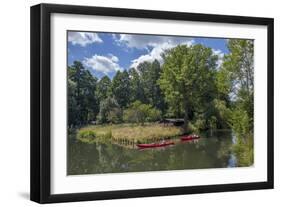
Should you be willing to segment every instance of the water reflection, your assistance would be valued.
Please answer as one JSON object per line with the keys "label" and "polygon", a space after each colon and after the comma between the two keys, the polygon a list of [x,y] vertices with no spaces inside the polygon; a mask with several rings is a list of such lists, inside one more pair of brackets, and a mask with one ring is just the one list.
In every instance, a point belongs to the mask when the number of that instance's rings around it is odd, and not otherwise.
{"label": "water reflection", "polygon": [[107,173],[133,172],[148,171],[172,170],[193,169],[216,168],[232,167],[236,167],[236,158],[231,152],[231,147],[234,143],[235,139],[230,131],[215,131],[202,134],[200,139],[195,141],[188,141],[182,142],[178,141],[175,145],[163,148],[155,148],[142,150],[125,148],[114,144],[90,144],[82,143],[73,138],[69,139],[68,146],[68,175],[88,174]]}

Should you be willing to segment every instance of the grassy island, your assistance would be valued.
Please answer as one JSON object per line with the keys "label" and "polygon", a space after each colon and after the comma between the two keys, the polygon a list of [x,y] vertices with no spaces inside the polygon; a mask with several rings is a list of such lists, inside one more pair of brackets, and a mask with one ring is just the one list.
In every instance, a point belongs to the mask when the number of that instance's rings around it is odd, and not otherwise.
{"label": "grassy island", "polygon": [[152,142],[159,141],[165,139],[169,139],[178,136],[182,134],[182,130],[180,127],[170,126],[165,126],[161,124],[147,123],[143,125],[131,124],[120,124],[106,125],[88,126],[83,128],[78,131],[78,135],[77,137],[80,141],[88,143],[92,143],[97,141],[104,142],[104,141],[138,143]]}

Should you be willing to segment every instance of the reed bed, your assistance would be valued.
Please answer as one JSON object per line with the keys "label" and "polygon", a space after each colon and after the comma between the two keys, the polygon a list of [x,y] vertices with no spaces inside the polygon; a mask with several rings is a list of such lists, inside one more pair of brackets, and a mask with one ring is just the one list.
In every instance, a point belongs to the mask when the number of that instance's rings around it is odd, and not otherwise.
{"label": "reed bed", "polygon": [[110,141],[113,143],[117,143],[123,145],[133,145],[136,143],[150,143],[173,138],[182,134],[182,131],[180,127],[170,126],[165,126],[158,124],[147,123],[143,125],[124,124],[114,125],[106,125],[88,126],[83,128],[78,131],[78,140],[89,143],[96,142],[106,142]]}

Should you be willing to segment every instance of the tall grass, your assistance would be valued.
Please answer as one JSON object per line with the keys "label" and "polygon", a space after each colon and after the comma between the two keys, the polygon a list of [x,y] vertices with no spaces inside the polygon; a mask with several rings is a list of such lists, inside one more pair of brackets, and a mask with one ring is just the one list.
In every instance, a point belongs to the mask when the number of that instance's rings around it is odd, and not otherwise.
{"label": "tall grass", "polygon": [[[104,141],[125,141],[137,143],[138,142],[151,142],[157,140],[166,139],[174,137],[182,134],[181,128],[173,126],[165,126],[158,124],[153,124],[149,123],[151,124],[146,124],[142,126],[134,124],[124,124],[108,125],[90,126],[80,129],[78,133],[78,139],[85,142]],[[91,135],[94,134],[94,136]]]}

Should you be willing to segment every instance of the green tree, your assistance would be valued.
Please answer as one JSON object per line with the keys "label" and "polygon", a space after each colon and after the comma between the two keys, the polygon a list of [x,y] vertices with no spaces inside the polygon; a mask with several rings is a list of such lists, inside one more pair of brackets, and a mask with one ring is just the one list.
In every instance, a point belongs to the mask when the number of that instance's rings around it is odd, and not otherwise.
{"label": "green tree", "polygon": [[150,98],[151,96],[150,91],[151,93],[149,86],[150,86],[149,82],[150,82],[149,72],[151,69],[151,63],[146,61],[143,62],[142,62],[137,66],[136,70],[138,73],[139,74],[140,86],[142,89],[143,96],[141,100],[139,100],[143,103],[148,104],[152,102]]}
{"label": "green tree", "polygon": [[[222,68],[222,73],[227,74],[226,82],[229,89],[232,101],[232,109],[233,111],[232,124],[239,124],[243,116],[243,122],[247,118],[249,122],[248,125],[250,125],[250,129],[253,129],[254,99],[254,61],[253,57],[254,47],[252,40],[247,40],[231,39],[228,43],[228,48],[230,52],[225,58]],[[238,117],[237,114],[241,114]],[[243,113],[247,113],[243,115]]]}
{"label": "green tree", "polygon": [[160,77],[161,71],[161,69],[159,61],[155,59],[153,62],[146,62],[148,61],[143,62],[138,65],[137,70],[139,72],[140,76],[140,83],[143,93],[143,97],[141,100],[143,103],[150,104],[154,107],[155,107],[164,112],[166,108],[164,97],[160,88],[157,82]]}
{"label": "green tree", "polygon": [[100,102],[105,99],[109,96],[111,95],[111,81],[109,77],[108,76],[104,76],[98,81],[97,85],[96,96],[99,101]]}
{"label": "green tree", "polygon": [[79,113],[78,108],[77,101],[75,97],[76,85],[76,83],[69,79],[67,80],[68,86],[68,104],[68,124],[69,128],[71,128],[77,125],[79,125],[78,124],[79,116],[78,118]]}
{"label": "green tree", "polygon": [[143,125],[146,122],[150,122],[159,120],[161,117],[161,113],[158,109],[154,108],[153,107],[153,106],[148,104],[144,104],[139,101],[135,101],[135,102],[131,104],[129,108],[124,111],[124,121],[131,123],[139,123]]}
{"label": "green tree", "polygon": [[230,39],[228,42],[229,55],[225,55],[224,62],[220,71],[221,85],[221,91],[223,91],[223,86],[225,86],[225,92],[230,95],[231,104],[228,110],[229,112],[228,121],[236,136],[236,143],[233,149],[238,161],[238,166],[250,166],[253,162],[253,133],[254,99],[254,44],[253,40]]}
{"label": "green tree", "polygon": [[145,98],[143,85],[142,83],[141,76],[137,71],[135,68],[131,68],[128,73],[129,73],[130,81],[130,102],[132,103],[138,100],[142,102],[145,102]]}
{"label": "green tree", "polygon": [[166,100],[174,110],[179,110],[183,112],[184,116],[184,130],[186,133],[191,110],[200,110],[202,103],[209,104],[205,102],[213,97],[211,97],[214,83],[214,76],[218,57],[212,53],[212,49],[199,44],[188,47],[185,45],[180,45],[168,51],[163,55],[164,61],[162,72],[159,81],[160,88],[161,88],[165,95]]}
{"label": "green tree", "polygon": [[74,61],[73,65],[68,68],[68,75],[67,73],[68,81],[68,103],[72,104],[68,109],[68,122],[69,126],[80,126],[86,124],[91,121],[95,119],[98,112],[98,103],[95,95],[97,80],[96,78],[92,76],[90,72],[86,69],[84,67],[82,63],[78,61]]}
{"label": "green tree", "polygon": [[161,73],[161,69],[159,61],[155,59],[151,64],[151,67],[149,71],[147,71],[145,78],[146,79],[147,87],[146,86],[147,91],[146,91],[148,98],[149,96],[150,103],[152,106],[157,108],[163,111],[165,110],[165,105],[164,96],[157,82],[159,80]]}
{"label": "green tree", "polygon": [[100,102],[100,110],[98,116],[98,122],[101,123],[120,123],[122,120],[122,111],[119,105],[115,99],[111,97],[109,97]]}
{"label": "green tree", "polygon": [[112,93],[117,102],[121,108],[124,108],[128,106],[130,99],[130,81],[128,72],[126,70],[122,72],[120,71],[117,72],[112,81],[112,85],[111,87]]}

